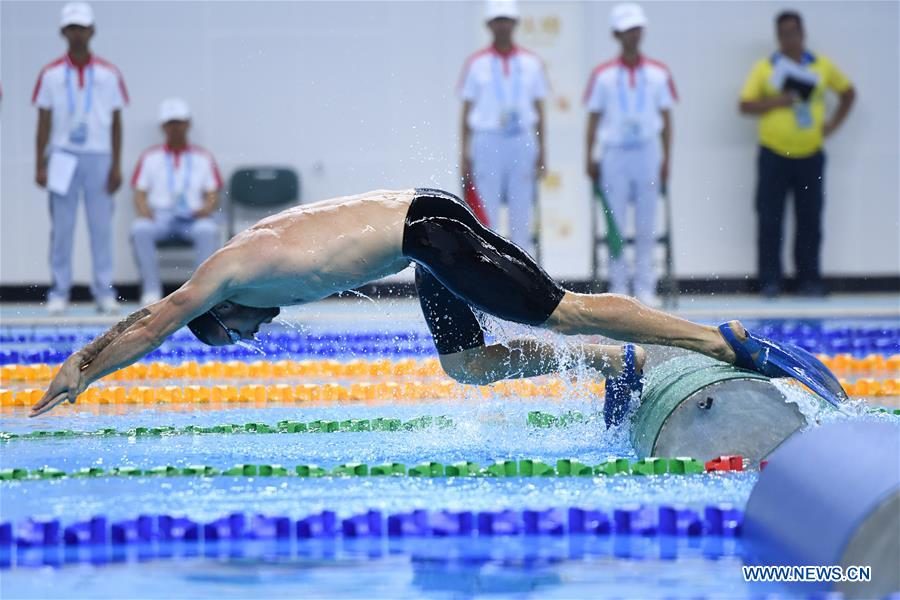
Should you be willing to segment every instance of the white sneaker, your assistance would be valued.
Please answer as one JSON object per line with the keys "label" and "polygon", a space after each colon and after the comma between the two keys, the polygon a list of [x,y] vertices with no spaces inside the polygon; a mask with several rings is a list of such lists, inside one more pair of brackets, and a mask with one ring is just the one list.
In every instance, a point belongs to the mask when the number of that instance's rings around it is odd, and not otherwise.
{"label": "white sneaker", "polygon": [[108,315],[114,315],[120,313],[120,306],[115,297],[109,296],[99,299],[97,302],[97,308],[98,312]]}
{"label": "white sneaker", "polygon": [[147,306],[154,303],[158,302],[162,297],[161,293],[157,292],[145,292],[141,295],[140,302],[141,306]]}
{"label": "white sneaker", "polygon": [[68,302],[66,299],[58,297],[49,298],[46,304],[47,310],[50,315],[60,315],[64,313],[68,308]]}

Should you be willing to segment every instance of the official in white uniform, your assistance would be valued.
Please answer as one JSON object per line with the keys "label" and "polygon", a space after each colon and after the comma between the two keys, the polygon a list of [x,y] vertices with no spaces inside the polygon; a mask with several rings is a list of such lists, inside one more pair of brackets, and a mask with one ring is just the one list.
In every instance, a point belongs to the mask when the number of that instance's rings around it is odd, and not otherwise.
{"label": "official in white uniform", "polygon": [[472,55],[464,65],[460,82],[460,95],[463,101],[461,146],[462,150],[461,169],[464,180],[473,181],[484,210],[475,213],[487,215],[487,226],[498,228],[501,203],[507,202],[509,218],[509,238],[528,252],[533,252],[533,216],[537,177],[544,172],[544,134],[543,103],[548,85],[542,62],[536,55],[513,44],[513,33],[519,18],[518,5],[510,0],[489,1],[486,6],[486,20],[493,37],[492,45]]}
{"label": "official in white uniform", "polygon": [[135,206],[138,217],[133,224],[131,234],[136,259],[142,278],[142,306],[160,300],[163,291],[160,279],[157,243],[169,239],[185,240],[194,245],[196,266],[201,263],[219,248],[220,226],[212,216],[217,206],[222,182],[216,163],[211,153],[201,147],[189,144],[187,135],[191,118],[190,109],[185,100],[171,98],[161,102],[159,120],[166,139],[165,144],[151,147],[142,153],[132,178]]}
{"label": "official in white uniform", "polygon": [[[656,210],[660,193],[667,182],[671,140],[671,108],[677,96],[669,70],[665,65],[642,55],[638,49],[647,20],[641,7],[636,4],[619,4],[613,8],[610,19],[613,35],[621,45],[620,57],[595,67],[587,87],[585,101],[589,114],[587,128],[587,172],[592,181],[599,181],[613,216],[621,231],[625,227],[629,201],[635,205],[635,264],[632,278],[624,255],[609,260],[610,292],[621,294],[633,293],[645,304],[652,305],[658,302],[656,295],[657,275],[653,262],[655,242]],[[597,162],[597,150],[603,157]]]}
{"label": "official in white uniform", "polygon": [[47,297],[47,310],[57,315],[68,307],[72,278],[71,259],[79,196],[84,195],[93,267],[92,294],[102,312],[115,313],[119,308],[112,285],[113,267],[112,231],[113,203],[112,195],[121,185],[120,161],[122,132],[121,110],[129,99],[121,74],[116,67],[91,53],[89,43],[94,33],[94,14],[89,4],[76,2],[64,5],[61,17],[61,32],[68,42],[68,53],[44,67],[38,77],[31,102],[39,109],[36,151],[36,182],[50,191],[51,232],[50,261],[52,284]]}

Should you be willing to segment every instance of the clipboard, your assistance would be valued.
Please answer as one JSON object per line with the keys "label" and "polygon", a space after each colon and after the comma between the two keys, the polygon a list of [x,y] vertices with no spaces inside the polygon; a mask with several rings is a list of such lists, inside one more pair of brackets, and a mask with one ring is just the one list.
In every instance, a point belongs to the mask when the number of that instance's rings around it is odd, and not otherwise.
{"label": "clipboard", "polygon": [[47,174],[47,189],[51,192],[60,195],[67,195],[72,182],[78,162],[77,157],[72,154],[60,151],[52,151],[48,161]]}

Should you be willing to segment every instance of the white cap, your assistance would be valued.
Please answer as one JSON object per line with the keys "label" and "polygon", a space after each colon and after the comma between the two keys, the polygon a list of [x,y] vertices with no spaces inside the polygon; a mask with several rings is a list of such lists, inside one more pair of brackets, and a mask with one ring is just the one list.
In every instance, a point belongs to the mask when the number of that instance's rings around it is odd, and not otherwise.
{"label": "white cap", "polygon": [[497,18],[503,17],[518,20],[520,15],[517,0],[487,0],[485,7],[485,20],[489,22]]}
{"label": "white cap", "polygon": [[77,25],[85,27],[89,27],[94,25],[94,14],[90,5],[83,2],[70,2],[63,6],[61,13],[60,27],[64,28],[70,25]]}
{"label": "white cap", "polygon": [[182,98],[168,98],[161,103],[159,109],[159,123],[164,124],[170,121],[189,121],[191,117],[189,105]]}
{"label": "white cap", "polygon": [[610,25],[614,32],[623,32],[636,27],[645,27],[647,24],[647,18],[641,6],[634,3],[624,3],[614,6],[610,14]]}

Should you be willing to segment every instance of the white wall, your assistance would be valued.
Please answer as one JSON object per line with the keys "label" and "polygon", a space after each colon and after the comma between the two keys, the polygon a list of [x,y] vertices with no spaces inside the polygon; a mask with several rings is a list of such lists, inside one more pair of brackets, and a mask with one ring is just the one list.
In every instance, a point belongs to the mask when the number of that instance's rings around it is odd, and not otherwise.
{"label": "white wall", "polygon": [[[458,112],[454,86],[466,55],[487,42],[479,2],[96,2],[98,29],[93,49],[122,68],[133,99],[125,114],[124,163],[128,177],[141,150],[160,139],[154,118],[159,100],[172,94],[186,97],[196,112],[193,140],[212,149],[226,175],[241,164],[288,163],[302,172],[305,200],[385,187],[437,186],[457,190]],[[772,17],[783,5],[769,2],[669,2],[648,3],[647,54],[669,63],[683,99],[676,110],[672,197],[675,207],[676,268],[680,276],[741,276],[755,270],[753,205],[755,122],[736,115],[737,93],[752,62],[774,49]],[[849,74],[859,90],[859,100],[845,127],[828,144],[826,240],[822,267],[829,275],[900,274],[898,175],[900,160],[898,2],[795,2],[806,18],[811,49],[826,53]],[[588,185],[582,174],[584,112],[579,101],[592,66],[617,52],[606,25],[611,3],[535,2],[522,6],[533,27],[520,26],[519,41],[545,58],[556,95],[548,106],[548,164],[553,176],[542,186],[545,261],[551,274],[584,279],[589,272]],[[0,124],[0,284],[47,282],[48,215],[45,194],[33,185],[35,111],[28,101],[40,67],[65,51],[56,29],[61,2],[0,2]],[[133,214],[128,190],[117,194],[116,282],[137,280],[126,232]],[[75,246],[76,282],[89,281],[87,235],[82,221]]]}

